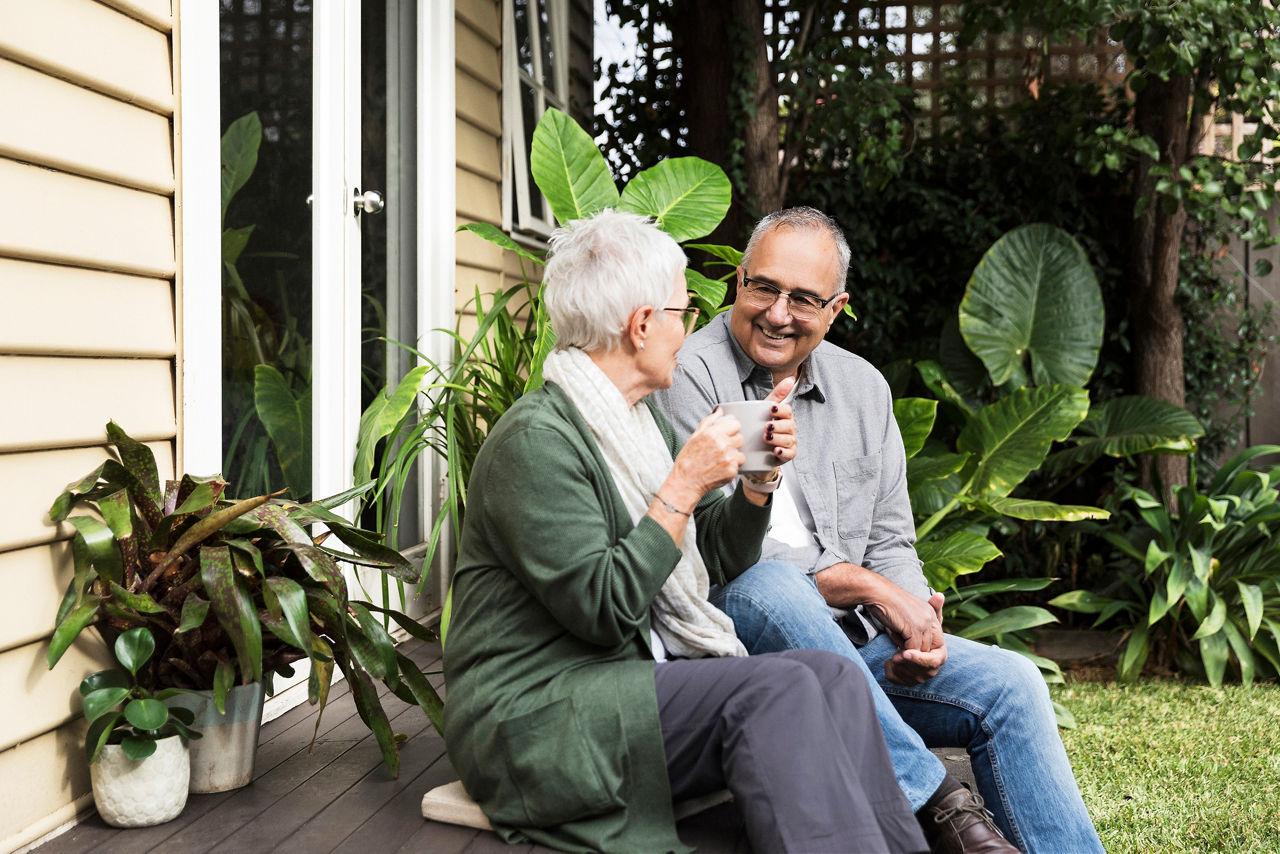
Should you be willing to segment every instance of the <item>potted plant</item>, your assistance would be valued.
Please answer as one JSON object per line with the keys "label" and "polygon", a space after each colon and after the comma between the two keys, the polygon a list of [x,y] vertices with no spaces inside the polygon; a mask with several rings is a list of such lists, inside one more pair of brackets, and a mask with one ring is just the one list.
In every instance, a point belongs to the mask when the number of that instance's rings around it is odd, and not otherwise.
{"label": "potted plant", "polygon": [[[348,681],[360,715],[375,736],[389,771],[398,773],[398,748],[373,680],[381,681],[403,700],[421,706],[438,729],[441,702],[420,669],[396,648],[378,613],[420,638],[433,641],[433,635],[404,614],[351,598],[340,562],[374,568],[406,582],[417,582],[419,573],[402,555],[330,511],[361,492],[361,487],[325,500],[299,504],[272,494],[235,501],[224,498],[229,485],[219,477],[183,476],[160,489],[154,455],[112,421],[106,428],[114,454],[83,478],[68,485],[50,509],[50,519],[73,525],[74,575],[60,607],[47,659],[51,668],[86,627],[95,625],[109,645],[131,628],[147,627],[155,639],[156,657],[137,677],[147,691],[174,688],[207,691],[218,718],[227,710],[233,687],[261,684],[269,693],[273,674],[291,675],[293,662],[310,659],[309,700],[324,707],[336,665]],[[198,723],[223,764],[227,741]],[[249,771],[234,778],[248,783],[258,727],[255,721],[248,729],[254,742],[247,747]],[[193,778],[201,773],[202,753],[193,752]],[[306,526],[324,524],[325,533],[313,538]],[[97,515],[70,515],[76,506],[95,511]],[[343,545],[341,552],[327,544],[330,536]]]}
{"label": "potted plant", "polygon": [[120,633],[112,647],[119,666],[87,675],[79,686],[88,727],[85,744],[95,802],[102,819],[109,824],[121,827],[138,827],[164,823],[178,816],[186,805],[190,769],[187,742],[202,737],[190,727],[194,715],[186,708],[172,708],[163,701],[178,693],[177,688],[152,692],[138,682],[156,648],[151,631],[142,626]]}

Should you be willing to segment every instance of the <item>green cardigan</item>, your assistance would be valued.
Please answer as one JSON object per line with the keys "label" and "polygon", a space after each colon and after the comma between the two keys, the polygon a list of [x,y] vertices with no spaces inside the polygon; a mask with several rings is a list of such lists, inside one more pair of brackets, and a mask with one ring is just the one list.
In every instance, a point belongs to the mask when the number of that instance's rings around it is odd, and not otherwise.
{"label": "green cardigan", "polygon": [[[445,736],[449,757],[467,789],[507,842],[533,841],[571,851],[688,851],[676,835],[653,679],[654,663],[649,643],[650,605],[681,555],[670,536],[650,517],[634,526],[607,465],[575,406],[559,387],[551,383],[522,397],[500,420],[478,454],[471,477],[461,547],[453,583],[453,611],[443,662],[446,681]],[[739,489],[731,498],[714,489],[695,508],[699,547],[713,583],[724,583],[757,561],[770,510],[747,502]],[[670,425],[655,409],[653,414],[674,456],[680,446]]]}

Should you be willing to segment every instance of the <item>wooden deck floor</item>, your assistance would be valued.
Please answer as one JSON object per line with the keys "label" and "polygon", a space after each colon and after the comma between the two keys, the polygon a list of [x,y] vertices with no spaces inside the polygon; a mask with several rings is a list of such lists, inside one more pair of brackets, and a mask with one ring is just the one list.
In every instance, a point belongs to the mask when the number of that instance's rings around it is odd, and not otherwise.
{"label": "wooden deck floor", "polygon": [[[444,753],[444,745],[421,711],[384,692],[382,700],[395,731],[408,737],[401,746],[401,772],[395,779],[384,770],[375,741],[358,717],[345,682],[336,687],[322,718],[314,749],[307,751],[317,721],[315,709],[305,704],[263,725],[252,784],[233,792],[191,796],[182,816],[157,827],[123,830],[110,827],[95,815],[34,850],[40,854],[137,854],[154,851],[175,854],[206,852],[317,854],[324,852],[446,854],[493,852],[550,852],[542,846],[507,846],[494,834],[426,820],[419,809],[425,791],[458,778]],[[736,807],[731,802],[680,822],[680,838],[708,854],[744,854],[749,851]],[[439,669],[440,647],[412,641],[401,648],[425,670]]]}

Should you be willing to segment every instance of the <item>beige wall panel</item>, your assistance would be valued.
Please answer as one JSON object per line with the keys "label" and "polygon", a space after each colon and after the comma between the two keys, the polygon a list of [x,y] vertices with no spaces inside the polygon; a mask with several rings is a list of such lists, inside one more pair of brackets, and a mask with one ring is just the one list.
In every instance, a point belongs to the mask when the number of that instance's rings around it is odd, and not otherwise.
{"label": "beige wall panel", "polygon": [[[503,256],[504,250],[484,239],[469,232],[457,232],[455,257],[460,269],[464,267],[474,267],[496,272],[502,269],[504,262]],[[459,217],[457,225],[462,225],[472,220]]]}
{"label": "beige wall panel", "polygon": [[500,91],[479,80],[461,68],[455,76],[456,113],[478,127],[500,137],[502,132]]}
{"label": "beige wall panel", "polygon": [[[501,185],[493,180],[481,177],[459,167],[456,171],[456,201],[457,215],[466,221],[500,224],[502,215],[501,204]],[[0,214],[0,222],[4,216]]]}
{"label": "beige wall panel", "polygon": [[456,18],[480,32],[493,34],[495,40],[500,39],[500,13],[501,5],[499,0],[456,0]]}
{"label": "beige wall panel", "polygon": [[103,359],[52,357],[0,356],[0,389],[4,389],[5,406],[0,407],[0,452],[19,451],[106,443],[105,425],[109,419],[121,424],[132,437],[141,441],[171,438],[176,432],[172,361],[165,359]]}
{"label": "beige wall panel", "polygon": [[41,263],[26,262],[0,258],[0,302],[6,307],[0,314],[0,353],[171,357],[176,351],[172,284],[168,281]]}
{"label": "beige wall panel", "polygon": [[497,38],[497,33],[491,34],[477,31],[464,23],[455,28],[455,53],[457,66],[463,69],[495,90],[500,90],[502,85],[500,42]]}
{"label": "beige wall panel", "polygon": [[173,113],[172,75],[167,34],[93,0],[0,0],[0,55],[167,115]]}
{"label": "beige wall panel", "polygon": [[71,724],[0,752],[0,829],[0,851],[11,851],[37,840],[74,818],[78,808],[92,807],[88,768],[83,758],[83,724]]}
{"label": "beige wall panel", "polygon": [[0,750],[50,731],[82,713],[78,685],[85,675],[111,666],[111,659],[95,630],[88,630],[63,656],[51,671],[46,664],[47,642],[29,644],[0,653],[0,695],[9,698],[23,697],[21,704],[8,702],[0,706]]}
{"label": "beige wall panel", "polygon": [[160,193],[172,193],[174,186],[170,121],[164,116],[0,58],[0,114],[7,118],[0,125],[0,155]]}
{"label": "beige wall panel", "polygon": [[456,268],[455,278],[457,289],[457,298],[456,303],[460,312],[474,312],[472,301],[478,286],[483,294],[492,294],[516,282],[508,277],[505,281],[502,274],[496,271],[479,269],[458,264]]}
{"label": "beige wall panel", "polygon": [[99,0],[105,4],[113,7],[126,14],[139,19],[157,29],[167,32],[171,31],[173,25],[171,9],[171,0]]}
{"label": "beige wall panel", "polygon": [[0,184],[10,199],[21,199],[23,203],[0,206],[0,255],[169,278],[175,269],[173,219],[168,197],[0,159]]}
{"label": "beige wall panel", "polygon": [[477,128],[464,119],[460,118],[456,121],[456,161],[458,165],[478,175],[487,177],[496,182],[501,182],[501,162],[500,139],[488,131]]}
{"label": "beige wall panel", "polygon": [[6,619],[0,622],[0,651],[43,640],[51,634],[55,615],[72,576],[73,569],[69,541],[62,541],[56,544],[0,553],[0,587],[11,601],[23,603],[21,608],[8,609]]}
{"label": "beige wall panel", "polygon": [[[48,517],[48,510],[53,501],[70,483],[87,475],[106,458],[105,448],[95,447],[26,453],[0,454],[0,484],[23,484],[23,489],[0,489],[0,551],[9,550],[44,544],[70,537],[72,529],[69,525],[54,526]],[[173,442],[148,442],[148,446],[155,455],[161,483],[173,476]],[[127,432],[131,425],[123,424]]]}

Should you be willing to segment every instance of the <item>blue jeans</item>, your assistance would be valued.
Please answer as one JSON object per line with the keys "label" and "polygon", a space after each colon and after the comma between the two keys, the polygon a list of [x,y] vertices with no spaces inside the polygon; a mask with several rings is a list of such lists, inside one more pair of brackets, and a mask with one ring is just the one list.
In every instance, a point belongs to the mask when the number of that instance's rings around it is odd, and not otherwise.
{"label": "blue jeans", "polygon": [[981,796],[1007,838],[1028,854],[1086,854],[1103,850],[1083,802],[1059,736],[1048,690],[1036,666],[1020,654],[947,635],[948,660],[937,675],[920,686],[892,684],[884,675],[884,662],[896,652],[892,640],[884,633],[858,649],[832,617],[811,576],[788,564],[765,562],[756,565],[725,586],[712,590],[711,601],[733,619],[736,632],[751,654],[798,648],[824,649],[841,655],[865,667],[898,782],[914,810],[918,811],[941,784],[945,770],[928,747],[966,747]]}

